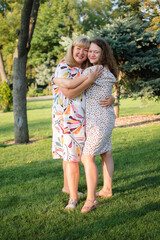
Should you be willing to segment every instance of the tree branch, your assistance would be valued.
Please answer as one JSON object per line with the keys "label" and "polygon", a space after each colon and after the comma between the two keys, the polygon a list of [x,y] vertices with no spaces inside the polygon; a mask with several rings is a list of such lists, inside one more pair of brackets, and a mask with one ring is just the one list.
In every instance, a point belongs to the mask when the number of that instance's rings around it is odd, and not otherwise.
{"label": "tree branch", "polygon": [[24,3],[21,16],[21,22],[19,38],[18,44],[17,48],[18,46],[18,55],[19,57],[23,57],[26,53],[26,48],[28,40],[29,31],[29,27],[30,17],[31,13],[34,0],[25,0]]}
{"label": "tree branch", "polygon": [[30,45],[31,41],[35,26],[37,18],[39,6],[39,0],[34,0],[33,2],[32,9],[30,17],[29,32],[28,40],[27,44],[27,48],[30,49]]}

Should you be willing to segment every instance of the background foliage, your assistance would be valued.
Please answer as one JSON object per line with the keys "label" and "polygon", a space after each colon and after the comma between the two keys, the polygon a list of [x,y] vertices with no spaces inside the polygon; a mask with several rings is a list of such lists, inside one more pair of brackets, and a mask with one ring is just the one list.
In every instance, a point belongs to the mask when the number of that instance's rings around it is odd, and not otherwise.
{"label": "background foliage", "polygon": [[[66,49],[62,43],[64,38],[72,39],[76,35],[84,34],[85,35],[92,31],[107,39],[111,44],[115,54],[118,63],[123,72],[123,85],[127,91],[131,91],[135,90],[143,92],[149,91],[150,95],[154,95],[159,96],[159,82],[158,71],[159,65],[158,61],[159,57],[160,27],[158,24],[160,20],[159,13],[160,9],[158,0],[121,0],[117,1],[107,0],[88,0],[84,1],[68,0],[55,0],[45,1],[41,0],[36,26],[33,37],[27,65],[27,79],[35,79],[44,86],[49,80],[44,79],[42,72],[46,66],[46,73],[48,68],[46,64],[47,58],[54,62],[54,67],[65,54]],[[17,42],[17,36],[20,23],[20,17],[23,4],[23,0],[14,1],[10,0],[8,1],[2,0],[0,4],[0,20],[1,24],[0,31],[0,50],[3,57],[7,78],[12,84],[13,68],[13,55]],[[142,81],[137,85],[135,89],[135,83],[139,80]]]}
{"label": "background foliage", "polygon": [[6,81],[2,82],[4,83],[0,83],[0,111],[2,108],[3,112],[10,111],[12,109],[13,103],[13,95],[11,90],[8,85]]}

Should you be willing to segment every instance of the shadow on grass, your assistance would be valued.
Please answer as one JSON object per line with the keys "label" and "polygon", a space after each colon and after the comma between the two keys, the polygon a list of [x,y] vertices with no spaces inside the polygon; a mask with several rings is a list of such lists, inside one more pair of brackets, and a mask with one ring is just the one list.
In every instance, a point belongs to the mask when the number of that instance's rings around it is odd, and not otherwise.
{"label": "shadow on grass", "polygon": [[0,143],[0,148],[6,148],[7,146],[7,145]]}
{"label": "shadow on grass", "polygon": [[46,106],[38,106],[40,107],[37,106],[35,107],[31,108],[33,107],[29,107],[28,106],[27,111],[36,110],[49,109],[50,113],[52,109],[52,107]]}
{"label": "shadow on grass", "polygon": [[[128,195],[130,193],[127,191],[137,190],[138,192],[144,190],[148,189],[152,189],[157,188],[160,184],[160,174],[156,176],[151,176],[145,177],[142,179],[134,182],[126,186],[116,187],[114,187],[113,191],[116,193],[122,193],[120,194],[127,192]],[[134,179],[134,176],[131,176],[132,179]],[[152,173],[152,172],[153,171],[149,172]],[[142,173],[143,175],[143,172]]]}
{"label": "shadow on grass", "polygon": [[[138,229],[136,225],[135,226],[133,225],[129,232],[126,232],[124,228],[123,231],[121,227],[121,232],[117,233],[112,231],[114,228],[125,225],[128,222],[132,223],[137,221],[140,218],[147,215],[147,214],[158,211],[160,209],[159,205],[160,203],[159,201],[155,201],[137,209],[132,209],[128,211],[119,212],[118,208],[116,213],[108,216],[104,215],[105,210],[107,212],[107,208],[105,209],[103,205],[104,210],[103,213],[101,212],[100,216],[96,214],[99,211],[100,207],[95,210],[95,214],[96,217],[93,221],[93,217],[94,216],[90,217],[90,213],[82,217],[84,219],[85,223],[76,225],[76,228],[75,226],[71,227],[65,229],[65,233],[60,231],[60,226],[55,226],[57,227],[56,231],[58,232],[57,237],[57,239],[68,239],[67,236],[70,236],[70,239],[77,239],[75,240],[82,239],[144,239],[141,234],[144,234],[145,229],[139,229],[140,233],[139,233],[134,232],[135,228],[138,232]],[[153,228],[151,233],[148,230],[147,236],[150,238],[146,238],[147,239],[155,239],[157,238],[153,238]],[[158,222],[156,227],[155,225],[155,235],[159,236],[158,231]],[[132,234],[136,237],[137,234],[137,238],[134,238],[133,238]],[[143,227],[143,222],[142,225]],[[128,227],[127,230],[129,229]],[[107,236],[106,238],[104,237]],[[150,233],[150,237],[149,236]]]}
{"label": "shadow on grass", "polygon": [[[53,99],[40,99],[36,100],[28,100],[26,101],[30,103],[28,104],[27,105],[27,111],[30,110],[28,111],[33,110],[48,109],[50,109],[51,112],[52,108],[52,105]],[[32,103],[33,105],[33,106],[31,105]],[[47,105],[46,103],[47,101]]]}
{"label": "shadow on grass", "polygon": [[[121,154],[116,153],[117,156],[117,154],[121,157],[120,158],[115,164],[115,170],[120,173],[114,175],[113,182],[113,193],[116,194],[120,194],[122,193],[129,194],[128,191],[140,191],[146,189],[154,189],[160,186],[160,166],[157,161],[158,159],[158,155],[153,159],[154,155],[154,151],[156,153],[158,153],[159,149],[159,145],[157,143],[157,139],[150,141],[147,144],[144,142],[140,144],[138,143],[134,147],[136,150],[137,155],[135,156],[132,145],[131,147],[127,146],[127,150],[125,152],[125,147],[121,147],[120,149],[120,153]],[[99,176],[98,185],[97,189],[99,190],[103,187],[103,182],[101,162],[100,158],[97,158],[97,164],[99,171]],[[143,155],[143,153],[142,149],[143,149],[146,155],[146,156],[139,158],[141,159],[140,166],[138,163],[139,159],[138,154]],[[148,165],[148,169],[146,169],[147,164],[150,164]],[[153,146],[155,148],[153,153]],[[124,168],[126,172],[124,175]],[[146,163],[146,160],[148,160],[148,163]]]}
{"label": "shadow on grass", "polygon": [[[2,188],[3,186],[15,185],[20,183],[21,184],[37,179],[39,179],[43,177],[46,177],[46,180],[49,176],[53,176],[54,178],[58,177],[63,174],[62,171],[62,166],[60,165],[56,166],[56,168],[52,166],[54,165],[53,160],[48,161],[38,162],[29,162],[29,163],[22,166],[16,167],[8,167],[7,169],[1,170],[0,171],[0,183],[1,181],[0,187]],[[60,160],[55,160],[58,161]]]}
{"label": "shadow on grass", "polygon": [[[1,181],[0,187],[2,190],[2,192],[5,192],[4,197],[1,197],[0,203],[1,209],[8,208],[15,206],[22,202],[27,205],[31,202],[34,204],[45,201],[50,195],[52,199],[57,195],[61,193],[61,187],[57,186],[62,183],[63,177],[63,173],[62,166],[61,162],[55,163],[57,167],[54,167],[53,159],[52,160],[44,161],[40,163],[34,162],[29,163],[25,165],[18,167],[10,167],[4,170],[0,170],[0,183]],[[7,193],[8,190],[8,195]]]}
{"label": "shadow on grass", "polygon": [[0,133],[5,133],[5,131],[7,136],[8,134],[8,132],[14,132],[14,124],[12,124],[8,123],[10,124],[5,124],[5,126],[1,126],[0,129]]}

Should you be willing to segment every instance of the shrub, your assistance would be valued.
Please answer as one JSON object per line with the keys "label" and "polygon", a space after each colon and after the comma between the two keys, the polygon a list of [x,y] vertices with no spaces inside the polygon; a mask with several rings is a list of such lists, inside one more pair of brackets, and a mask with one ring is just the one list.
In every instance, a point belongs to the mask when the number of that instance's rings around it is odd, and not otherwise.
{"label": "shrub", "polygon": [[8,85],[6,81],[4,81],[4,82],[0,84],[0,109],[4,110],[3,111],[3,112],[10,111],[13,105],[13,95],[11,90]]}
{"label": "shrub", "polygon": [[52,95],[53,93],[53,92],[52,88],[47,87],[47,88],[43,90],[43,92],[45,96]]}
{"label": "shrub", "polygon": [[38,96],[37,91],[37,90],[34,85],[33,82],[29,88],[29,92],[28,90],[27,95],[29,97],[34,97]]}

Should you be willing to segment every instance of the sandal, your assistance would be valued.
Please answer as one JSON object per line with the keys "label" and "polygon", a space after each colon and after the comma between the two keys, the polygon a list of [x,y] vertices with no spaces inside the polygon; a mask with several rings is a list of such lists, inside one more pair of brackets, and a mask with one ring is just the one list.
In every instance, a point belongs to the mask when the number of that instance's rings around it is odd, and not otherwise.
{"label": "sandal", "polygon": [[70,199],[67,206],[65,208],[67,211],[72,210],[74,210],[75,209],[78,202],[76,199]]}
{"label": "sandal", "polygon": [[109,198],[113,196],[113,194],[111,193],[99,193],[102,191],[100,191],[96,193],[96,197],[107,198]]}
{"label": "sandal", "polygon": [[81,210],[81,213],[87,213],[93,210],[98,206],[99,206],[99,204],[97,200],[92,200],[94,201],[88,200],[87,200]]}

